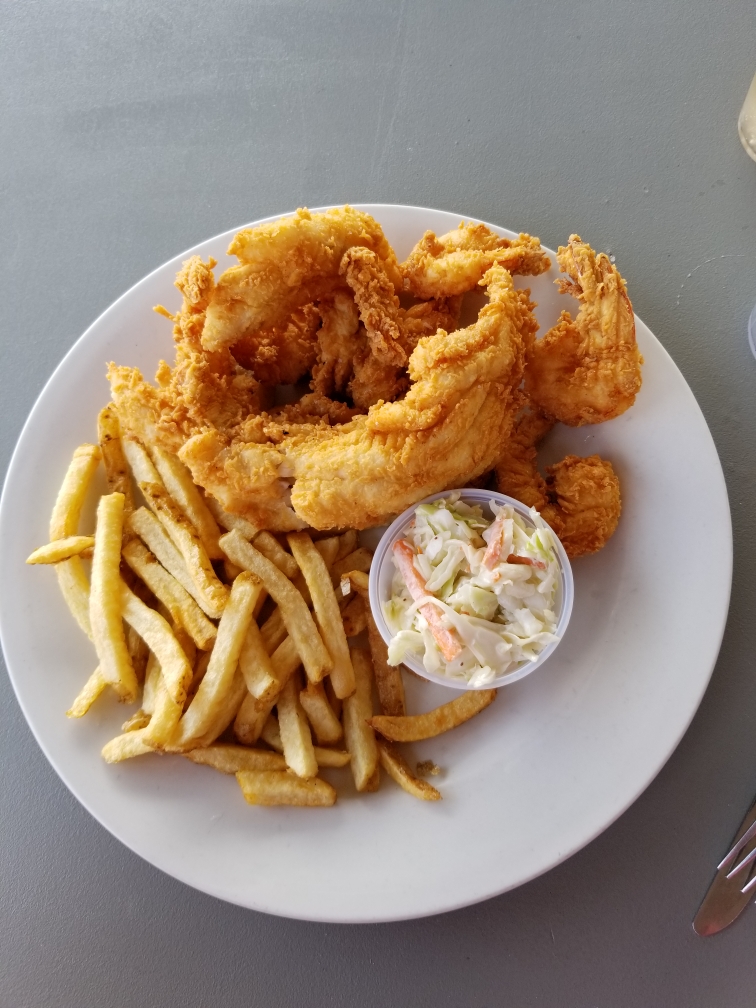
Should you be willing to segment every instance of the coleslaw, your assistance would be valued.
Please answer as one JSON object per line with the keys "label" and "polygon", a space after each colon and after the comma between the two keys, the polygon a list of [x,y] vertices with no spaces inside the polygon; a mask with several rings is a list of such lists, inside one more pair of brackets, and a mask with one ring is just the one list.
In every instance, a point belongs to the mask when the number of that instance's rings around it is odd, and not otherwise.
{"label": "coleslaw", "polygon": [[394,572],[390,600],[382,605],[392,637],[388,651],[390,665],[400,664],[408,652],[421,659],[427,672],[466,682],[470,687],[480,687],[536,658],[547,645],[557,641],[555,605],[560,573],[552,532],[534,508],[530,512],[531,525],[510,506],[490,502],[493,520],[484,517],[482,507],[467,505],[456,491],[445,498],[417,506],[411,528],[393,545]]}

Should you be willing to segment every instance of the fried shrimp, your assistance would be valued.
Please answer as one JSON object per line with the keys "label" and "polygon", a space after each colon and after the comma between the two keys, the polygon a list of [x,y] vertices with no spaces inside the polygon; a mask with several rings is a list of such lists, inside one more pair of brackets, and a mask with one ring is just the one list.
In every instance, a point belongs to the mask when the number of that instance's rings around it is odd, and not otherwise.
{"label": "fried shrimp", "polygon": [[571,235],[567,246],[558,248],[557,258],[560,268],[569,278],[556,281],[562,293],[570,293],[580,301],[580,309],[574,322],[568,312],[563,311],[557,324],[532,346],[528,355],[526,388],[533,401],[548,413],[569,426],[597,423],[617,417],[631,406],[641,385],[641,357],[636,343],[634,316],[624,280],[605,254],[597,254],[576,235]]}
{"label": "fried shrimp", "polygon": [[229,254],[238,256],[239,264],[228,269],[221,275],[209,301],[202,337],[204,349],[215,350],[233,345],[244,337],[285,324],[295,309],[329,296],[340,285],[339,266],[344,252],[355,244],[374,250],[397,283],[400,279],[395,256],[379,225],[370,215],[347,206],[313,214],[302,208],[292,216],[243,231],[236,235],[228,250]]}
{"label": "fried shrimp", "polygon": [[483,275],[494,263],[500,264],[512,274],[537,275],[550,268],[550,260],[542,250],[539,239],[523,233],[515,240],[499,237],[483,224],[461,223],[456,229],[438,238],[432,231],[427,231],[400,267],[403,277],[403,288],[419,298],[425,299],[449,297],[462,294],[475,288]]}
{"label": "fried shrimp", "polygon": [[520,416],[496,468],[497,490],[537,510],[555,531],[571,559],[600,550],[615,531],[622,510],[619,481],[610,463],[596,455],[585,458],[569,455],[559,463],[546,469],[546,480],[540,475],[537,463],[537,445],[554,425],[554,420],[530,405]]}

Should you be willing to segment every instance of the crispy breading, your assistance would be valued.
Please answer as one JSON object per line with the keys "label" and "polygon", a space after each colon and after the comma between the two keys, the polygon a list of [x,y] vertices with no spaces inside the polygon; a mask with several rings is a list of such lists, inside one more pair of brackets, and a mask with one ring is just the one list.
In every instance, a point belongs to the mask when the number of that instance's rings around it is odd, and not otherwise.
{"label": "crispy breading", "polygon": [[560,462],[546,469],[546,480],[540,475],[537,462],[537,445],[553,426],[555,421],[530,404],[519,418],[496,467],[497,490],[537,509],[559,537],[570,559],[600,550],[616,530],[621,511],[621,499],[619,481],[610,462],[594,455],[584,459],[570,454]]}
{"label": "crispy breading", "polygon": [[634,316],[624,280],[605,254],[597,254],[577,235],[571,235],[567,246],[559,247],[557,257],[560,268],[570,278],[556,281],[562,293],[570,293],[580,301],[580,309],[575,320],[565,310],[553,328],[533,344],[528,354],[526,389],[531,397],[544,411],[571,426],[602,422],[620,415],[632,405],[640,388],[642,359],[636,343]]}
{"label": "crispy breading", "polygon": [[310,371],[318,356],[320,315],[318,306],[311,304],[297,309],[290,316],[287,323],[277,328],[257,331],[244,336],[230,348],[235,361],[251,372],[257,380],[266,385],[285,385],[294,384]]}
{"label": "crispy breading", "polygon": [[378,223],[368,214],[346,206],[317,214],[301,208],[293,216],[238,232],[227,252],[238,257],[240,263],[222,273],[210,297],[202,337],[203,346],[210,351],[229,346],[254,332],[282,325],[297,308],[329,296],[341,283],[338,272],[343,253],[354,244],[374,250],[397,280],[399,275],[395,256]]}
{"label": "crispy breading", "polygon": [[475,288],[484,274],[496,262],[514,274],[537,275],[549,269],[550,261],[541,248],[539,239],[523,233],[516,239],[501,238],[484,225],[461,222],[457,229],[438,237],[431,231],[427,231],[400,267],[403,277],[403,289],[422,299],[449,297],[462,294]]}

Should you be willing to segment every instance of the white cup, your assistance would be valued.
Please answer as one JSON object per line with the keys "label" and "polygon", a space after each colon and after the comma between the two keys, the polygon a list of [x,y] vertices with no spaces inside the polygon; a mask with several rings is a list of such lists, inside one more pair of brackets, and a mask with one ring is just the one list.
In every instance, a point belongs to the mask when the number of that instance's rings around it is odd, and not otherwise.
{"label": "white cup", "polygon": [[[561,543],[554,534],[559,572],[556,594],[555,609],[557,617],[556,636],[560,639],[546,646],[533,661],[525,661],[512,671],[499,676],[485,685],[472,688],[464,681],[428,672],[420,659],[408,653],[402,663],[423,678],[454,689],[461,690],[496,688],[516,681],[529,674],[546,661],[557,647],[568,625],[573,605],[574,585],[570,563]],[[393,544],[405,535],[415,515],[415,509],[421,504],[429,503],[449,496],[453,491],[444,491],[430,496],[409,508],[392,523],[383,535],[375,551],[369,578],[369,592],[371,608],[378,630],[386,643],[390,643],[392,635],[384,615],[383,604],[391,599],[394,573]],[[466,488],[459,491],[463,502],[470,505],[481,505],[485,516],[492,521],[494,516],[489,504],[510,505],[532,527],[531,510],[515,499],[499,493],[475,488]]]}

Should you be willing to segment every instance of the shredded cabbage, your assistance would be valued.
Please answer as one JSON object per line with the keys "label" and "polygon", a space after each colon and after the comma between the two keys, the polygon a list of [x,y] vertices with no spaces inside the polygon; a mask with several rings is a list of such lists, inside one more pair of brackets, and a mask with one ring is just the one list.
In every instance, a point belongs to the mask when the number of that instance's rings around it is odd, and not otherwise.
{"label": "shredded cabbage", "polygon": [[[484,518],[481,507],[466,505],[455,492],[446,498],[416,507],[414,523],[404,536],[415,549],[414,567],[425,582],[425,595],[415,601],[397,568],[392,583],[392,598],[382,606],[392,636],[387,657],[392,665],[400,664],[408,653],[420,659],[428,672],[464,681],[471,686],[483,686],[535,659],[548,644],[557,641],[555,607],[559,570],[551,532],[535,509],[530,509],[530,525],[510,506],[491,503],[494,521]],[[421,610],[426,604],[434,605],[443,626],[453,630],[462,645],[461,651],[453,660],[446,661]],[[496,539],[487,563],[483,564],[492,538]],[[511,556],[522,558],[519,562],[507,562]]]}

